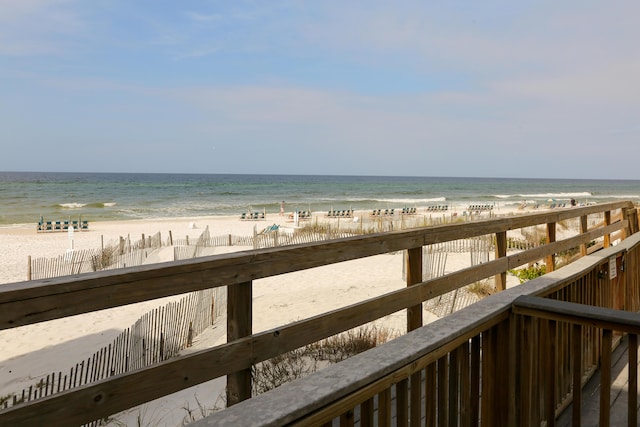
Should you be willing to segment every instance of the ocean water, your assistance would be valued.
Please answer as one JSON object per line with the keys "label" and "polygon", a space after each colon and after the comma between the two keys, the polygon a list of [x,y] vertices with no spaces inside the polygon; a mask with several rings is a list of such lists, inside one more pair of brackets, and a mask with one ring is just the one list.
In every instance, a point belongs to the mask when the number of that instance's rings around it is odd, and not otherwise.
{"label": "ocean water", "polygon": [[522,201],[545,204],[550,200],[567,204],[572,198],[583,204],[625,200],[640,202],[640,180],[590,180],[423,177],[345,176],[278,175],[85,173],[11,172],[0,172],[0,225],[36,223],[41,216],[48,220],[85,219],[90,221],[174,217],[191,217],[221,215],[237,215],[249,209],[277,213],[283,200],[287,211],[298,210],[324,211],[350,209],[361,210],[426,206],[440,204],[461,211],[471,204],[490,204],[506,207],[519,205]]}

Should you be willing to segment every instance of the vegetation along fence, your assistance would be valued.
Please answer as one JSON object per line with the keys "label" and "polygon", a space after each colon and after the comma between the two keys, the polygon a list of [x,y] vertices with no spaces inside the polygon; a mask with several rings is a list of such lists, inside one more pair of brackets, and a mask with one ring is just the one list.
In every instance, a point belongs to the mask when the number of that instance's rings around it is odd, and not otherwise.
{"label": "vegetation along fence", "polygon": [[147,313],[132,325],[117,336],[111,343],[95,352],[92,356],[76,364],[66,371],[59,371],[43,376],[34,384],[23,390],[3,396],[0,400],[0,406],[5,408],[51,395],[105,379],[113,376],[150,366],[177,356],[181,349],[191,346],[194,337],[213,323],[226,309],[226,291],[223,287],[189,293],[178,301],[171,302]]}
{"label": "vegetation along fence", "polygon": [[[549,414],[558,410],[567,400],[565,385],[564,365],[545,362],[544,354],[564,355],[557,343],[553,353],[541,349],[527,362],[520,356],[525,346],[510,313],[516,297],[523,294],[615,309],[638,310],[638,261],[637,213],[631,202],[622,202],[376,234],[235,253],[108,272],[96,272],[77,276],[4,285],[0,291],[0,328],[4,329],[166,296],[219,287],[227,287],[227,343],[83,386],[66,393],[0,410],[0,425],[70,425],[86,423],[191,386],[226,375],[228,408],[199,425],[241,425],[251,420],[267,425],[291,424],[322,425],[337,418],[348,424],[358,416],[364,424],[376,414],[386,426],[393,412],[399,426],[425,418],[428,425],[476,424],[489,425],[528,425],[519,421],[543,419],[552,426]],[[252,332],[254,280],[406,249],[406,287],[334,310],[257,333]],[[408,334],[298,381],[251,399],[252,365],[403,310],[406,314]],[[423,246],[490,234],[495,243],[494,260],[424,281],[422,271]],[[486,278],[494,278],[498,293],[423,328],[423,302]],[[507,255],[507,232],[541,225],[547,228],[544,245]],[[507,270],[543,259],[549,274],[505,291]],[[583,258],[556,272],[557,254],[577,247]],[[557,240],[557,224],[578,217],[579,233]],[[554,393],[529,388],[526,378],[549,378]],[[603,255],[587,255],[590,242],[602,239]],[[590,348],[603,341],[587,331],[580,341]],[[589,216],[605,214],[598,227],[589,227]],[[611,280],[602,272],[614,270],[621,279]],[[538,330],[543,337],[555,335]],[[428,386],[423,393],[422,377]],[[606,353],[596,353],[593,360]]]}

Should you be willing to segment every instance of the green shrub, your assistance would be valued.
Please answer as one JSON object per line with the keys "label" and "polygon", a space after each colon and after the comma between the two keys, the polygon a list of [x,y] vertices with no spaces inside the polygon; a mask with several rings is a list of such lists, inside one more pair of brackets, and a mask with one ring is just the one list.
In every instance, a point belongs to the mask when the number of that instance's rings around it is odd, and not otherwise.
{"label": "green shrub", "polygon": [[541,276],[546,273],[546,265],[537,263],[533,265],[525,268],[519,269],[515,269],[509,270],[509,273],[517,277],[520,281],[521,284],[527,281]]}

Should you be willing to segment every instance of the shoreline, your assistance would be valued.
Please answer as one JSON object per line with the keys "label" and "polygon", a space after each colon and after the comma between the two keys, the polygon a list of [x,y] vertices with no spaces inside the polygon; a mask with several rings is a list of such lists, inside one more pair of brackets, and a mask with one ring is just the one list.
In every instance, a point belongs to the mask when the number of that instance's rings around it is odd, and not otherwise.
{"label": "shoreline", "polygon": [[[278,213],[266,213],[265,218],[256,220],[240,220],[240,214],[232,216],[222,215],[175,217],[98,221],[89,221],[89,228],[85,230],[74,230],[72,241],[68,231],[36,231],[37,222],[0,226],[0,248],[6,248],[0,255],[0,285],[10,283],[21,282],[27,280],[28,257],[37,258],[50,258],[63,255],[70,249],[77,250],[94,250],[118,241],[120,237],[129,237],[134,241],[159,233],[163,241],[167,240],[170,232],[174,240],[184,238],[194,239],[200,236],[208,225],[211,236],[230,235],[253,236],[254,230],[258,233],[267,227],[275,224],[284,229],[294,228],[293,212],[287,211],[283,216]],[[415,214],[402,216],[397,208],[394,216],[371,216],[373,210],[355,211],[351,217],[329,217],[325,211],[314,211],[309,218],[300,221],[300,225],[317,223],[328,224],[343,224],[378,225],[392,222],[411,221],[430,218],[444,218],[448,220],[466,218],[460,211],[452,209],[444,211],[429,211],[427,206],[418,207]],[[529,208],[524,209],[497,207],[489,212],[480,213],[477,218],[538,212],[549,208],[541,206],[537,209]]]}

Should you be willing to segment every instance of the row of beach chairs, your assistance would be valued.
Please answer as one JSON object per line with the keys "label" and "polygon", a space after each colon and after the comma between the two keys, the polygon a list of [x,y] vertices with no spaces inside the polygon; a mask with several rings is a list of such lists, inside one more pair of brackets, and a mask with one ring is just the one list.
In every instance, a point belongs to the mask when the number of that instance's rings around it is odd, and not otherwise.
{"label": "row of beach chairs", "polygon": [[[301,219],[307,219],[311,218],[312,214],[311,211],[298,211],[298,218]],[[290,218],[293,218],[293,214],[292,215],[291,213]]]}
{"label": "row of beach chairs", "polygon": [[242,213],[240,216],[240,220],[264,220],[265,218],[265,213],[263,212],[250,212],[246,213]]}
{"label": "row of beach chairs", "polygon": [[71,226],[76,230],[81,231],[88,230],[89,225],[87,220],[70,221],[72,220],[64,221],[46,221],[42,218],[37,225],[37,232],[57,232],[68,231]]}
{"label": "row of beach chairs", "polygon": [[372,212],[371,216],[391,216],[395,215],[395,209],[383,209],[385,210],[379,209],[374,209]]}
{"label": "row of beach chairs", "polygon": [[354,210],[351,209],[347,210],[329,210],[327,214],[328,217],[336,218],[343,217],[349,217],[349,218],[353,216],[353,211]]}
{"label": "row of beach chairs", "polygon": [[417,212],[417,208],[413,207],[413,208],[406,207],[402,209],[401,214],[404,215],[415,215]]}
{"label": "row of beach chairs", "polygon": [[427,206],[426,210],[429,212],[447,211],[449,210],[449,206],[447,205],[430,205],[432,206]]}
{"label": "row of beach chairs", "polygon": [[490,211],[493,210],[494,205],[490,204],[480,204],[476,205],[469,205],[468,210],[472,212]]}

